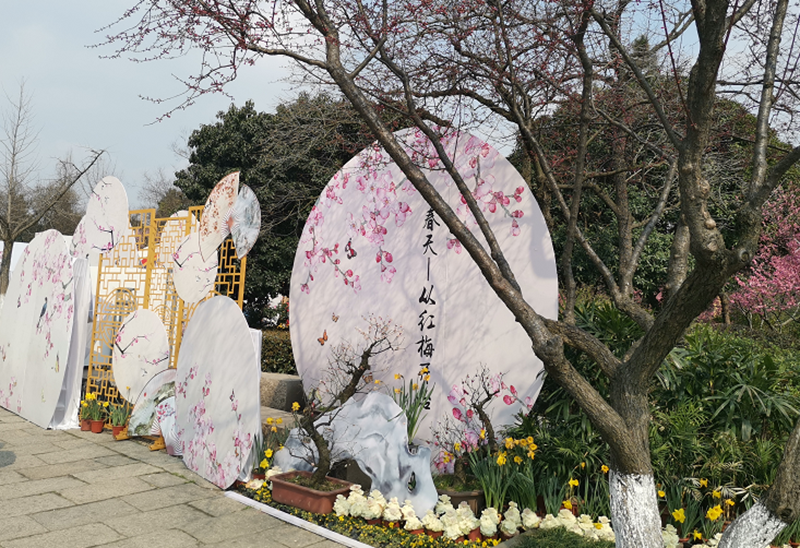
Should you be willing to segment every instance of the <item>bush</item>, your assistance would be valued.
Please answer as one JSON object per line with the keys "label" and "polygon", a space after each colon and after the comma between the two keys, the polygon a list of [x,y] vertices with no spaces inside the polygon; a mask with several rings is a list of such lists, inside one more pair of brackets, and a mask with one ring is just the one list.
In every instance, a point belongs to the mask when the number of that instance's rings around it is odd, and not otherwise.
{"label": "bush", "polygon": [[556,528],[547,530],[537,529],[528,532],[520,537],[515,544],[515,548],[614,548],[615,543],[608,541],[597,541],[588,539],[566,530],[562,528]]}
{"label": "bush", "polygon": [[268,372],[298,375],[293,356],[289,331],[285,329],[267,329],[263,331],[262,342],[261,368],[262,372]]}

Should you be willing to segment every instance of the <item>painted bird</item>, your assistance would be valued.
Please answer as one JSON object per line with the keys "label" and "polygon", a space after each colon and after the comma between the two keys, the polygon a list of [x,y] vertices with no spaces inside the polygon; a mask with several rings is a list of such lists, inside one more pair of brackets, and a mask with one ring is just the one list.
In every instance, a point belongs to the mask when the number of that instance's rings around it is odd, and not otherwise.
{"label": "painted bird", "polygon": [[47,297],[45,297],[43,306],[42,307],[37,325],[37,329],[39,328],[43,318],[44,318],[47,308]]}

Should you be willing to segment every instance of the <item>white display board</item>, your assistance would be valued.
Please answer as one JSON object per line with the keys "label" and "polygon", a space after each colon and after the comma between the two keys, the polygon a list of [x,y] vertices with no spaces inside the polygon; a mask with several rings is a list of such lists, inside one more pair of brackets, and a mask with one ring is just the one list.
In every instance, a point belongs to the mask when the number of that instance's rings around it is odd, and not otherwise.
{"label": "white display board", "polygon": [[231,212],[231,233],[239,260],[246,256],[255,243],[259,235],[261,226],[261,212],[260,205],[255,194],[249,187],[242,185],[235,204]]}
{"label": "white display board", "polygon": [[186,466],[221,488],[227,488],[237,479],[250,454],[255,437],[261,431],[259,385],[253,381],[260,368],[246,320],[235,302],[228,297],[217,296],[199,304],[183,335],[178,361],[175,389],[177,434]]}
{"label": "white display board", "polygon": [[[355,346],[370,314],[403,327],[402,350],[377,357],[373,374],[390,391],[401,384],[393,376],[401,373],[405,379],[418,378],[419,372],[428,367],[435,390],[417,438],[430,440],[430,426],[453,410],[446,398],[451,387],[486,366],[492,372],[505,374],[506,384],[513,385],[520,399],[535,398],[541,386],[542,365],[532,352],[530,340],[507,308],[493,292],[469,255],[382,149],[371,146],[347,163],[325,187],[306,223],[296,255],[292,274],[290,300],[290,329],[295,360],[307,391],[317,387],[336,347],[344,342]],[[528,302],[543,316],[557,318],[557,283],[555,259],[549,233],[538,205],[521,177],[506,159],[480,138],[453,131],[445,138],[445,149],[477,200],[500,245]],[[423,167],[432,184],[488,250],[474,217],[425,136],[419,131],[405,130],[397,134],[416,163]],[[495,425],[509,424],[520,407],[499,401],[489,408]]]}
{"label": "white display board", "polygon": [[230,214],[236,201],[239,185],[239,172],[234,172],[223,178],[212,190],[205,204],[199,226],[199,246],[203,259],[207,260],[216,254],[217,249],[230,232],[232,221]]}
{"label": "white display board", "polygon": [[209,256],[208,260],[203,259],[200,250],[197,232],[193,232],[185,237],[172,256],[172,268],[173,282],[177,293],[187,304],[195,303],[203,299],[214,287],[218,266],[218,256],[216,251]]}
{"label": "white display board", "polygon": [[0,405],[18,414],[43,428],[47,428],[53,417],[64,380],[72,330],[74,312],[72,259],[61,234],[55,230],[49,230],[38,234],[28,245],[11,277],[0,319]]}
{"label": "white display board", "polygon": [[86,213],[74,231],[70,253],[75,257],[85,257],[93,252],[106,253],[110,251],[119,243],[129,230],[128,205],[127,194],[123,185],[117,178],[109,176],[103,178],[94,188],[88,200]]}
{"label": "white display board", "polygon": [[113,348],[112,371],[119,394],[128,402],[135,403],[147,383],[158,373],[168,368],[170,355],[168,336],[162,321],[156,313],[147,309],[139,309],[128,315],[122,322],[116,334]]}

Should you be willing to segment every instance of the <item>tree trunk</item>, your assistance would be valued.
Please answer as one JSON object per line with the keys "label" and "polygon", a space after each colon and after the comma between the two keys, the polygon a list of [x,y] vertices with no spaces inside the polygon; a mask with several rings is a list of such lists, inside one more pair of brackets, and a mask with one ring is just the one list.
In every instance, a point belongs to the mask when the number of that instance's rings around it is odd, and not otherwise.
{"label": "tree trunk", "polygon": [[768,510],[761,500],[746,512],[738,517],[725,531],[719,544],[719,548],[766,548],[770,543],[787,525],[779,518]]}
{"label": "tree trunk", "polygon": [[10,241],[4,240],[3,243],[4,246],[2,254],[2,259],[0,259],[0,296],[4,297],[7,291],[10,280],[10,266],[14,240],[12,238]]}
{"label": "tree trunk", "polygon": [[627,474],[622,474],[612,470],[609,474],[609,481],[611,505],[611,515],[617,548],[663,548],[664,544],[661,532],[661,524],[653,475]]}

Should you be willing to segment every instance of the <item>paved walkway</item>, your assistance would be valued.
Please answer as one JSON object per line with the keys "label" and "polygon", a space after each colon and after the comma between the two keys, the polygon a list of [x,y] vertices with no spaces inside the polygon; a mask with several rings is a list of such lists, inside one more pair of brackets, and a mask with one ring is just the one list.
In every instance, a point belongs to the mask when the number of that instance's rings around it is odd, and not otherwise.
{"label": "paved walkway", "polygon": [[123,548],[151,548],[160,545],[166,548],[206,547],[246,548],[251,547],[336,548],[340,545],[227,498],[222,491],[187,469],[180,460],[161,451],[151,452],[146,445],[133,440],[115,441],[108,430],[100,435],[77,430],[63,431],[44,430],[5,410],[0,408],[0,548],[82,548],[96,546]]}

